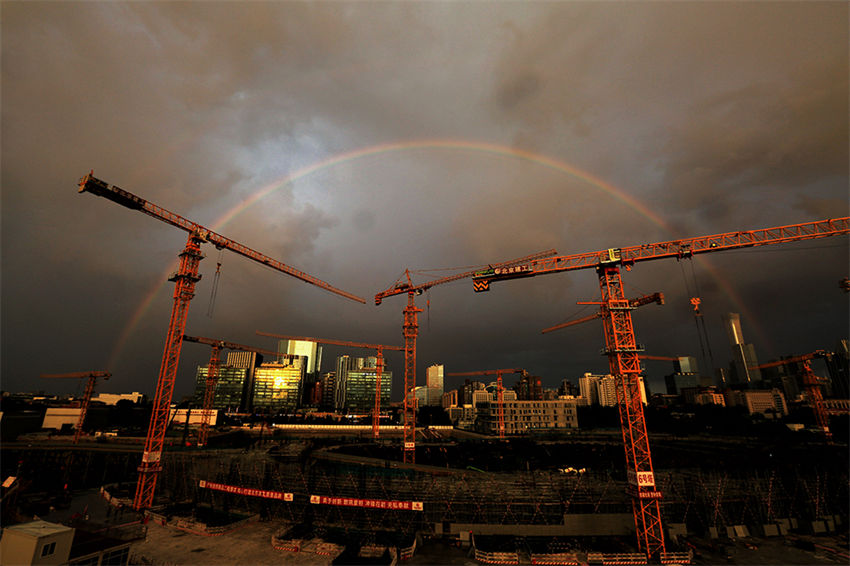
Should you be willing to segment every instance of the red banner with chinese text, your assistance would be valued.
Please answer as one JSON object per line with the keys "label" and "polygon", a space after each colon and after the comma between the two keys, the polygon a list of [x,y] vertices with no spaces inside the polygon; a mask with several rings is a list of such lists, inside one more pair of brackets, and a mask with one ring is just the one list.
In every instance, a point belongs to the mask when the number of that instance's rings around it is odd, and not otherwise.
{"label": "red banner with chinese text", "polygon": [[229,493],[287,501],[293,501],[293,494],[274,491],[240,487],[200,480],[199,487],[204,488],[221,491]]}
{"label": "red banner with chinese text", "polygon": [[393,510],[406,510],[423,511],[423,502],[419,501],[399,501],[385,500],[363,499],[340,497],[331,497],[315,495],[310,495],[310,503],[315,504],[345,506]]}

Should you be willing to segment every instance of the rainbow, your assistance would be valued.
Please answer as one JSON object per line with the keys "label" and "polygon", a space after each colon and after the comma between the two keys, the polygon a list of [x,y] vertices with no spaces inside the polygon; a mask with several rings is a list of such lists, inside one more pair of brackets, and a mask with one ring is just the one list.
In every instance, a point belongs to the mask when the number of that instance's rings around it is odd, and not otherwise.
{"label": "rainbow", "polygon": [[[416,150],[437,150],[481,153],[522,160],[566,174],[602,191],[611,198],[624,204],[667,233],[673,235],[673,228],[652,209],[625,191],[584,170],[546,155],[512,147],[485,142],[453,139],[420,139],[382,144],[366,147],[335,155],[301,168],[259,189],[217,219],[210,228],[218,231],[255,204],[275,192],[298,180],[320,171],[371,156]],[[175,269],[173,263],[163,274],[159,282],[149,291],[119,335],[106,366],[112,368],[120,357],[130,338],[169,275]],[[769,344],[768,339],[730,283],[723,278],[714,267],[702,258],[697,259],[755,329],[763,344]]]}

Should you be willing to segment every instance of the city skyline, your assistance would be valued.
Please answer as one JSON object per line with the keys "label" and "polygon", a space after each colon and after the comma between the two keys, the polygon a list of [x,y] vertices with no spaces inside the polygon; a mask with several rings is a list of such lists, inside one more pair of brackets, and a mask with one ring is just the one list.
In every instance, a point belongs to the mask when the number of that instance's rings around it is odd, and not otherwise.
{"label": "city skyline", "polygon": [[[841,3],[656,3],[399,4],[269,3],[244,11],[228,4],[182,8],[166,4],[8,4],[3,9],[2,319],[2,389],[13,391],[77,386],[40,382],[39,373],[103,369],[114,373],[102,392],[154,392],[174,287],[166,281],[186,238],[176,229],[91,195],[76,194],[76,180],[88,172],[367,300],[367,306],[347,301],[208,245],[186,332],[273,349],[255,330],[402,345],[402,295],[375,308],[370,299],[410,270],[486,265],[550,248],[566,254],[848,215],[848,7]],[[838,286],[847,273],[848,237],[842,237],[715,254],[690,262],[658,261],[622,273],[628,296],[664,291],[667,302],[634,311],[636,337],[650,355],[693,356],[706,374],[689,298],[698,294],[716,368],[732,360],[721,316],[737,311],[759,361],[834,347],[848,333],[848,296]],[[451,372],[522,366],[550,388],[586,373],[608,373],[599,321],[541,336],[544,327],[593,312],[574,303],[598,296],[597,278],[588,270],[495,285],[488,295],[475,295],[470,280],[444,285],[420,297],[417,385],[425,385],[425,367],[436,362]],[[178,371],[175,397],[192,394],[196,366],[206,364],[208,349],[185,346]],[[403,355],[386,352],[395,399],[402,397]],[[655,391],[669,369],[664,362],[649,362],[649,380]],[[445,271],[414,274],[420,283],[445,275]],[[345,350],[326,345],[323,356],[333,360]],[[222,264],[217,294],[211,297],[217,262]]]}

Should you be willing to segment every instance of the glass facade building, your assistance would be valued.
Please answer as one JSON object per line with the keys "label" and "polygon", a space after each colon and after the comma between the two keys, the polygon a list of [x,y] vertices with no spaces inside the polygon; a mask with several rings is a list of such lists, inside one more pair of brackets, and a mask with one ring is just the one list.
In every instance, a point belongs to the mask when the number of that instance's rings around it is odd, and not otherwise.
{"label": "glass facade building", "polygon": [[[352,358],[348,356],[342,356],[337,359],[336,386],[336,393],[335,398],[337,410],[355,414],[369,414],[374,407],[377,384],[376,357]],[[392,372],[384,370],[381,375],[381,407],[389,406],[392,384]]]}
{"label": "glass facade building", "polygon": [[[249,369],[245,368],[223,365],[219,367],[213,403],[213,408],[229,411],[243,411],[247,409],[250,403],[250,381],[248,377]],[[193,406],[202,408],[204,399],[208,369],[206,365],[197,368],[195,392],[193,398]]]}
{"label": "glass facade building", "polygon": [[270,412],[293,412],[299,407],[305,370],[304,357],[296,357],[291,364],[265,363],[255,369],[254,378],[253,405],[254,410],[260,410]]}

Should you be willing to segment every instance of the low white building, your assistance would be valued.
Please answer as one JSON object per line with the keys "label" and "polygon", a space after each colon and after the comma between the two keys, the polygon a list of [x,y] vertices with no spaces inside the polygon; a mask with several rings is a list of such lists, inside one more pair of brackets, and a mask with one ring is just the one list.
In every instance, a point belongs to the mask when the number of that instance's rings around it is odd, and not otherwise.
{"label": "low white building", "polygon": [[[565,429],[578,428],[577,409],[577,404],[575,400],[557,399],[555,400],[512,400],[504,402],[503,416],[505,427],[505,434],[524,434],[533,429]],[[475,425],[476,431],[488,434],[498,434],[498,404],[494,402],[479,405]]]}
{"label": "low white building", "polygon": [[42,428],[61,430],[64,425],[71,425],[72,428],[76,428],[80,415],[82,409],[78,407],[50,407],[46,409],[43,421]]}
{"label": "low white building", "polygon": [[102,402],[107,405],[115,405],[118,401],[127,400],[137,404],[141,401],[144,396],[142,393],[136,392],[119,394],[107,393],[102,393],[96,396],[92,397],[92,401]]}
{"label": "low white building", "polygon": [[[201,425],[204,419],[205,410],[201,409],[193,409],[189,410],[185,409],[171,409],[170,420],[175,424],[185,424],[188,416],[189,421],[188,425]],[[209,412],[209,426],[215,426],[217,422],[218,410],[212,409]]]}

